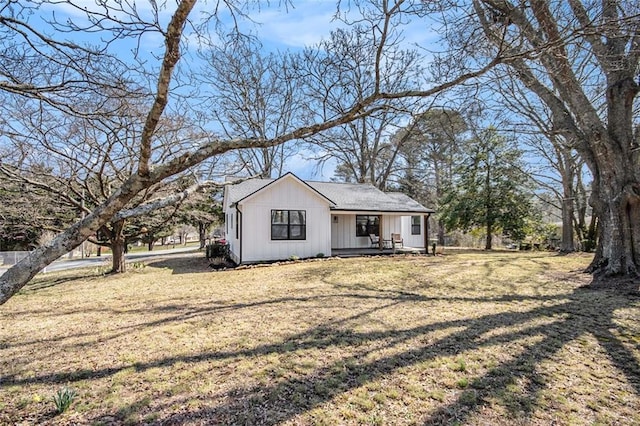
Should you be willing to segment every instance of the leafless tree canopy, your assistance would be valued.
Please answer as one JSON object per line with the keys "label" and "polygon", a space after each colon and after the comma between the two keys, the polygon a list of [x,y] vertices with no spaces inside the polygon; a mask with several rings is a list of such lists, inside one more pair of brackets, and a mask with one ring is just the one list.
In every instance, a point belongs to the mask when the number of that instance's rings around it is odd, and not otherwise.
{"label": "leafless tree canopy", "polygon": [[633,107],[639,88],[636,80],[640,55],[640,8],[635,2],[617,1],[550,3],[542,1],[533,1],[526,4],[487,0],[483,1],[475,0],[474,6],[486,38],[497,48],[507,49],[512,58],[507,63],[510,69],[530,91],[540,98],[551,111],[553,131],[563,136],[587,163],[594,177],[591,203],[600,221],[599,246],[591,269],[603,275],[637,275],[640,263],[640,179],[638,164],[638,154],[633,133]]}
{"label": "leafless tree canopy", "polygon": [[[285,52],[262,53],[262,44],[254,37],[232,33],[223,33],[216,36],[223,42],[218,44],[205,44],[200,54],[206,63],[198,78],[202,88],[207,109],[211,111],[211,120],[220,124],[225,138],[270,139],[280,136],[304,124],[302,110],[303,106],[302,87],[304,83],[300,74],[296,72],[297,65],[293,56]],[[230,155],[231,163],[228,170],[229,174],[246,174],[263,177],[280,176],[283,172],[284,162],[296,153],[296,147],[291,143],[256,149],[240,150]]]}
{"label": "leafless tree canopy", "polygon": [[[339,3],[336,15],[350,26],[335,32],[326,41],[299,54],[260,54],[259,42],[238,35],[235,26],[221,32],[219,12],[240,19],[254,2],[220,1],[204,4],[195,14],[196,0],[138,8],[133,2],[117,1],[98,3],[93,10],[72,1],[11,2],[0,7],[0,97],[3,160],[0,171],[15,184],[29,177],[33,186],[49,189],[84,216],[0,278],[0,303],[8,299],[45,266],[106,226],[190,194],[156,197],[178,175],[192,171],[203,162],[233,152],[250,174],[271,175],[291,152],[289,142],[314,139],[321,158],[329,149],[338,156],[345,176],[385,186],[400,148],[390,137],[401,124],[397,117],[425,110],[418,102],[465,83],[487,84],[478,78],[495,68],[515,78],[526,93],[537,96],[550,114],[548,134],[579,154],[594,176],[591,205],[601,220],[599,246],[592,270],[606,274],[636,274],[640,265],[640,187],[637,138],[637,76],[640,53],[639,7],[635,2],[619,0],[551,3],[544,1],[471,0],[466,2],[358,1]],[[438,23],[444,43],[439,51],[417,51],[403,47],[401,27],[421,20]],[[216,29],[226,43],[202,44],[200,52],[208,64],[205,72],[190,62],[196,53],[186,40],[205,39]],[[152,35],[162,41],[158,50],[147,56],[142,48]],[[73,20],[59,19],[56,6],[73,10]],[[422,54],[430,58],[428,71],[420,67]]]}
{"label": "leafless tree canopy", "polygon": [[[291,141],[303,139],[390,108],[391,101],[408,97],[430,96],[483,73],[497,63],[491,60],[439,84],[406,88],[386,84],[395,59],[386,55],[386,48],[393,45],[392,21],[405,19],[409,12],[418,17],[426,8],[407,1],[353,2],[354,7],[361,7],[363,25],[379,22],[369,39],[371,51],[376,53],[370,60],[370,87],[356,97],[340,98],[340,108],[333,111],[313,109],[298,122],[282,122],[277,131],[266,128],[274,124],[270,108],[292,108],[290,101],[312,103],[309,93],[303,93],[302,102],[286,92],[296,79],[284,79],[285,94],[273,104],[266,103],[267,92],[260,93],[266,102],[252,111],[269,117],[261,122],[251,115],[241,117],[246,121],[242,133],[240,123],[230,126],[235,118],[231,114],[224,115],[227,135],[212,130],[210,115],[201,112],[185,113],[192,105],[184,102],[197,94],[197,87],[187,87],[193,80],[192,69],[182,56],[186,47],[184,33],[205,35],[207,27],[219,23],[217,14],[224,10],[237,18],[247,11],[246,6],[253,3],[222,1],[202,5],[204,13],[192,14],[196,0],[180,0],[175,7],[168,3],[144,9],[129,1],[100,2],[94,9],[85,9],[81,3],[50,1],[5,4],[1,9],[0,28],[3,53],[0,86],[3,107],[13,115],[2,116],[4,143],[16,143],[26,154],[33,146],[46,147],[45,157],[55,156],[58,171],[81,182],[96,181],[89,188],[99,193],[102,200],[90,209],[85,206],[85,216],[0,277],[0,302],[4,303],[42,268],[61,255],[76,247],[102,227],[113,222],[120,211],[132,209],[149,190],[213,157],[238,149],[268,150]],[[150,34],[162,39],[163,47],[151,57],[140,54],[143,43]],[[58,21],[54,6],[70,8],[78,18]],[[32,21],[41,15],[49,17],[50,32],[41,31]],[[341,75],[333,75],[337,81],[326,78],[325,99],[336,95],[332,85],[340,81]],[[247,89],[261,89],[260,67],[255,67],[255,79]],[[123,42],[133,41],[136,48],[123,52]],[[87,44],[68,42],[75,37],[87,37]],[[72,188],[78,201],[77,192],[90,186],[82,183]],[[82,157],[68,170],[65,161],[76,159],[76,154]],[[96,167],[103,167],[104,175],[96,176]],[[291,69],[299,72],[305,69],[292,64]],[[213,63],[224,52],[217,50]],[[66,137],[70,143],[58,145]],[[233,89],[241,96],[242,87]]]}

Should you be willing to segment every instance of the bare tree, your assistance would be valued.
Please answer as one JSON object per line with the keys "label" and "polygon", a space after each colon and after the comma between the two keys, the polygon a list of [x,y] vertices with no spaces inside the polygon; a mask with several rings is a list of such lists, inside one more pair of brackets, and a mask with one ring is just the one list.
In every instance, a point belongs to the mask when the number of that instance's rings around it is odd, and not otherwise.
{"label": "bare tree", "polygon": [[[119,114],[100,118],[41,113],[36,115],[22,107],[12,119],[13,126],[32,129],[29,133],[15,134],[8,138],[7,146],[13,146],[15,151],[22,152],[15,166],[0,165],[0,175],[4,177],[4,182],[27,186],[45,194],[46,205],[56,208],[60,217],[81,218],[88,214],[97,206],[105,202],[136,170],[136,147],[141,134],[142,110],[141,99],[116,99],[107,104],[119,103],[117,107],[111,109]],[[154,213],[153,219],[148,215],[147,225],[133,226],[124,219],[105,223],[89,238],[92,243],[111,248],[113,265],[112,272],[123,272],[127,269],[124,257],[128,244],[144,233],[155,232],[175,214],[175,210],[166,209]],[[162,117],[159,122],[154,137],[154,161],[162,162],[180,152],[184,152],[191,142],[192,129],[184,116]],[[128,202],[127,207],[131,209],[148,201],[175,192],[176,186],[172,180],[151,185]],[[58,232],[62,231],[71,221],[58,221]]]}
{"label": "bare tree", "polygon": [[585,230],[587,204],[582,194],[586,194],[583,177],[588,175],[584,161],[573,147],[573,141],[565,139],[564,135],[553,130],[551,110],[535,96],[529,96],[528,91],[518,79],[507,73],[495,70],[486,76],[493,81],[491,95],[495,95],[496,89],[500,95],[494,108],[499,109],[498,115],[503,117],[506,130],[519,134],[519,142],[529,147],[530,156],[535,156],[535,161],[530,170],[530,176],[539,186],[554,195],[553,199],[546,198],[544,202],[550,202],[560,213],[559,217],[562,221],[562,236],[559,247],[562,252],[571,252],[576,250],[576,239],[582,243],[587,237]]}
{"label": "bare tree", "polygon": [[[399,17],[390,14],[381,16],[387,27],[369,22],[370,26],[360,23],[348,29],[342,29],[332,32],[330,38],[315,48],[307,48],[301,60],[305,65],[309,76],[307,89],[316,101],[307,105],[310,114],[322,115],[322,119],[344,113],[350,106],[365,99],[377,90],[400,92],[416,86],[416,82],[421,72],[420,63],[421,58],[415,50],[400,49],[400,35],[393,31],[388,32],[389,37],[385,40],[380,32],[397,24]],[[311,157],[322,162],[333,160],[337,162],[336,176],[339,180],[370,183],[384,190],[396,167],[399,145],[391,142],[392,136],[416,107],[419,98],[397,98],[388,103],[385,108],[310,138],[310,149],[317,153]],[[376,44],[382,42],[387,43],[383,53]],[[331,85],[331,90],[327,90],[327,85]]]}
{"label": "bare tree", "polygon": [[[376,45],[377,57],[380,61],[375,65],[372,77],[376,82],[370,92],[341,111],[322,117],[308,117],[307,124],[270,138],[220,138],[207,131],[192,134],[188,149],[163,158],[157,155],[157,134],[164,113],[176,88],[172,84],[176,67],[181,56],[181,40],[196,0],[180,0],[171,15],[167,25],[162,25],[158,10],[152,7],[149,19],[142,17],[134,5],[127,2],[101,2],[97,11],[92,11],[78,5],[78,10],[87,15],[86,26],[70,24],[65,28],[75,31],[104,31],[114,35],[113,40],[125,37],[140,37],[148,31],[154,31],[164,38],[164,51],[155,74],[156,83],[149,97],[149,107],[140,122],[140,134],[128,155],[134,157],[133,172],[113,189],[107,198],[49,243],[35,250],[31,254],[0,277],[0,303],[4,303],[44,267],[63,254],[78,246],[107,223],[113,223],[168,205],[193,193],[198,185],[162,199],[151,200],[134,208],[129,208],[129,203],[145,191],[199,164],[207,159],[237,149],[250,149],[276,146],[298,139],[303,139],[385,109],[390,100],[411,96],[420,97],[431,96],[462,82],[481,75],[497,63],[498,59],[490,60],[474,69],[465,71],[445,82],[425,88],[392,92],[382,84],[383,52],[385,48],[385,31]],[[87,72],[86,63],[109,49],[105,46],[89,48],[64,43],[46,42],[50,39],[43,34],[31,29],[28,34],[19,30],[29,25],[24,20],[14,25],[21,18],[15,12],[16,2],[2,7],[2,31],[18,40],[22,49],[27,50],[46,68],[66,67],[71,58],[75,63],[69,73],[51,72],[51,80],[61,80],[54,86],[39,80],[41,75],[19,67],[19,59],[15,61],[15,70],[6,73],[16,77],[22,71],[21,78],[10,79],[0,85],[2,95],[11,98],[16,105],[21,99],[35,102],[41,106],[49,106],[66,116],[102,116],[108,106],[98,110],[82,111],[85,98],[91,99],[96,93],[119,94],[120,98],[136,94],[127,92],[128,85],[117,81],[111,84],[113,68],[99,62],[110,73],[102,79],[99,70]],[[65,89],[78,91],[78,103],[64,96]],[[44,53],[33,47],[42,41],[51,49]],[[30,129],[14,129],[18,133],[25,133]]]}
{"label": "bare tree", "polygon": [[[517,2],[498,0],[474,0],[473,5],[483,32],[485,53],[492,47],[507,52],[510,58],[504,63],[531,93],[536,95],[550,109],[553,132],[567,140],[586,162],[594,178],[590,203],[600,222],[598,247],[590,269],[596,277],[617,275],[637,276],[640,265],[640,180],[638,162],[640,153],[634,135],[634,105],[639,89],[635,79],[640,61],[640,7],[635,1],[609,0],[583,2],[572,0],[564,3],[550,3],[545,1]],[[582,79],[583,73],[589,73],[592,78]]]}
{"label": "bare tree", "polygon": [[[254,37],[234,33],[218,35],[219,43],[206,45],[200,54],[206,62],[198,78],[203,88],[207,106],[214,118],[222,127],[226,138],[269,139],[277,137],[290,131],[300,125],[302,109],[300,91],[301,80],[291,55],[284,53],[275,53],[263,54],[261,42]],[[280,145],[234,151],[229,155],[232,165],[228,171],[232,175],[245,174],[266,178],[282,175],[284,162],[296,153],[296,148],[291,142]]]}

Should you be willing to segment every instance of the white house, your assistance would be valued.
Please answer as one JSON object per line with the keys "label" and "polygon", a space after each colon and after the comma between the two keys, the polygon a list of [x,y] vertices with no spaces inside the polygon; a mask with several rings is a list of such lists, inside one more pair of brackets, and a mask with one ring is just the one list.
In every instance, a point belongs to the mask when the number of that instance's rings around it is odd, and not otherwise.
{"label": "white house", "polygon": [[[225,214],[225,229],[232,259],[237,264],[286,259],[294,255],[302,258],[332,255],[336,250],[375,247],[382,249],[391,245],[392,234],[400,234],[404,246],[424,249],[427,245],[427,223],[429,215],[434,212],[401,193],[385,193],[368,184],[358,184],[303,181],[290,172],[277,179],[251,179],[225,187],[223,210]],[[378,242],[373,236],[381,236]]]}

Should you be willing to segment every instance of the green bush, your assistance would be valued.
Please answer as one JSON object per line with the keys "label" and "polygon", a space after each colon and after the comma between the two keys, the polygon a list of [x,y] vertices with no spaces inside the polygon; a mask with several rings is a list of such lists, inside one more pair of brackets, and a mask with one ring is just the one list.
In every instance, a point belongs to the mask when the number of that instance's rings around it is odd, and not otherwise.
{"label": "green bush", "polygon": [[58,414],[64,413],[70,406],[73,400],[77,395],[76,391],[67,387],[63,387],[57,391],[56,395],[53,396],[53,400],[56,410]]}
{"label": "green bush", "polygon": [[325,257],[325,254],[321,252],[316,254],[316,258],[321,258]]}

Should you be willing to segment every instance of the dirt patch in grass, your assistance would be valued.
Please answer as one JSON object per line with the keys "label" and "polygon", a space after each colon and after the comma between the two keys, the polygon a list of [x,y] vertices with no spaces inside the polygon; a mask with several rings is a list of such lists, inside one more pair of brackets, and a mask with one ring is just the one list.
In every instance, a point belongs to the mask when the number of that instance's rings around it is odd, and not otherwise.
{"label": "dirt patch in grass", "polygon": [[[338,259],[251,269],[205,273],[207,266],[197,258],[181,262],[163,261],[116,276],[61,274],[44,276],[0,308],[0,424],[283,424],[287,425],[328,424],[640,424],[640,299],[618,291],[585,289],[591,277],[580,272],[589,262],[589,257],[517,252],[513,253],[462,253],[440,257],[406,257]],[[57,416],[50,398],[65,385],[78,393],[69,411]]]}

